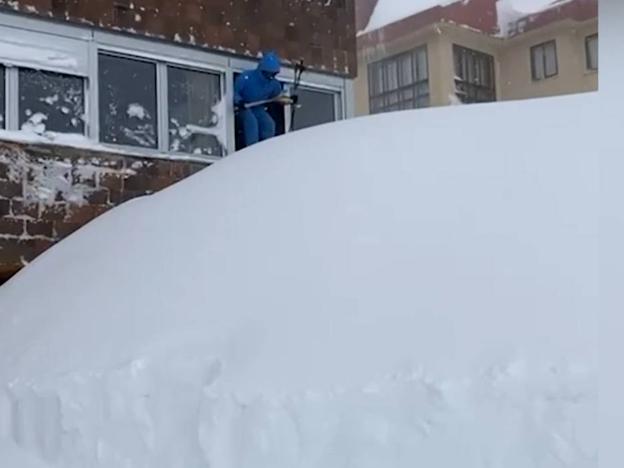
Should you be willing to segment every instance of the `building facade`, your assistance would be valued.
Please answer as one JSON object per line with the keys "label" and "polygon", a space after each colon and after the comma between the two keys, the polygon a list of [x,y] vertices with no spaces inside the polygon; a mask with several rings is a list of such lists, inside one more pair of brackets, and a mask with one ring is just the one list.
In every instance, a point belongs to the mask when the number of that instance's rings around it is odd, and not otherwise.
{"label": "building facade", "polygon": [[[387,111],[457,104],[531,98],[598,90],[598,0],[562,0],[533,15],[506,18],[496,0],[470,0],[434,7],[371,31],[366,31],[358,36],[358,76],[356,82],[356,113],[360,115]],[[380,0],[363,0],[358,19],[360,28],[366,23],[366,14],[371,15]]]}
{"label": "building facade", "polygon": [[[295,130],[348,117],[354,113],[352,77],[356,74],[355,14],[353,1],[292,0],[288,2],[231,0],[189,0],[175,5],[163,0],[0,0],[0,281],[5,280],[47,248],[98,215],[126,200],[158,191],[237,150],[237,124],[231,98],[236,74],[253,66],[263,50],[277,50],[287,63],[279,77],[288,88],[294,77],[292,65],[302,60],[307,67],[298,93],[301,105],[291,128]],[[291,127],[289,111],[272,109],[280,133]]]}

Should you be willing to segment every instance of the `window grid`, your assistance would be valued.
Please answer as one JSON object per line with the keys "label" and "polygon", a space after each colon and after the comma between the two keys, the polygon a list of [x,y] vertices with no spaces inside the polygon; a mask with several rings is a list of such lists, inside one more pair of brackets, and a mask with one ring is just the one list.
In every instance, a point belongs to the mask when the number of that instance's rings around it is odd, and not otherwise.
{"label": "window grid", "polygon": [[496,101],[496,94],[494,60],[493,56],[485,53],[463,47],[458,45],[454,45],[453,50],[455,66],[455,77],[456,93],[459,99],[464,103],[472,103],[491,102]]}
{"label": "window grid", "polygon": [[531,62],[532,78],[534,81],[538,81],[554,77],[558,75],[558,60],[556,42],[557,41],[553,40],[531,47]]}
{"label": "window grid", "polygon": [[427,50],[426,45],[413,50],[369,65],[369,98],[370,110],[372,114],[391,111],[429,107],[429,80]]}

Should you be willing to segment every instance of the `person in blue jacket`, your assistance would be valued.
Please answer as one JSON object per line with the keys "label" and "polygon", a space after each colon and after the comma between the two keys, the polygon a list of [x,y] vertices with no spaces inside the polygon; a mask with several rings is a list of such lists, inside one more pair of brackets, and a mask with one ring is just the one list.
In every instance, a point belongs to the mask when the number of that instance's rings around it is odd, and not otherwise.
{"label": "person in blue jacket", "polygon": [[281,68],[281,60],[275,52],[266,52],[263,56],[257,68],[253,70],[247,70],[237,77],[235,82],[234,105],[238,109],[240,122],[243,128],[245,147],[275,136],[276,128],[275,122],[267,111],[265,106],[256,106],[249,108],[244,108],[245,104],[278,98],[282,93],[282,85],[276,78]]}

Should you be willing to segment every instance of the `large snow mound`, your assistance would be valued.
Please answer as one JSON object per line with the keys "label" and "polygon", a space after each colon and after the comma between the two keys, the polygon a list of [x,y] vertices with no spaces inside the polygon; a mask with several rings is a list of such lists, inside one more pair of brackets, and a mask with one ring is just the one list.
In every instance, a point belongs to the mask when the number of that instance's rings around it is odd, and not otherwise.
{"label": "large snow mound", "polygon": [[290,134],[243,151],[158,194],[126,204],[96,220],[45,254],[0,290],[0,436],[53,467],[206,467],[226,468],[359,467],[596,467],[595,313],[598,298],[597,229],[599,127],[597,98],[584,96],[397,113],[352,120]]}

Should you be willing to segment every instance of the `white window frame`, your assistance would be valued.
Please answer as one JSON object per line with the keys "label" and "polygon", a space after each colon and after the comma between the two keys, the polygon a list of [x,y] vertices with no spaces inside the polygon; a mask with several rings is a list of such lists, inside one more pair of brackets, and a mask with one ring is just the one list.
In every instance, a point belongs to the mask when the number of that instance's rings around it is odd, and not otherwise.
{"label": "white window frame", "polygon": [[[559,75],[559,53],[557,39],[552,39],[535,45],[530,48],[531,72],[532,82],[539,82],[555,78]],[[547,51],[552,45],[555,63],[555,72],[552,74],[547,74],[547,60],[548,62]],[[535,58],[535,53],[539,50],[541,50],[542,56],[542,63],[540,64],[541,70],[536,69]],[[542,76],[538,76],[538,71],[542,71]]]}
{"label": "white window frame", "polygon": [[[50,66],[38,66],[37,69],[83,77],[85,85],[85,136],[111,152],[155,158],[194,160],[204,162],[219,160],[235,151],[235,120],[233,102],[234,74],[256,66],[257,61],[163,41],[100,30],[86,26],[58,23],[7,12],[0,12],[0,27],[10,27],[19,30],[21,34],[33,33],[33,37],[48,36],[52,42],[56,38],[75,45],[80,54],[87,56],[86,69],[75,73]],[[108,53],[131,59],[154,61],[156,65],[158,125],[158,149],[145,148],[99,142],[99,53]],[[219,138],[225,144],[223,156],[201,156],[184,153],[175,153],[169,150],[168,103],[167,69],[169,65],[189,70],[217,74],[221,77],[221,95],[225,102],[226,120],[223,133]],[[335,101],[335,119],[340,120],[354,115],[354,95],[353,82],[348,78],[306,71],[300,87],[316,91],[333,93]],[[5,84],[6,96],[5,129],[10,130],[19,130],[19,68],[34,68],[17,64],[2,63],[5,67]],[[292,68],[284,67],[278,78],[291,84],[295,74]],[[290,113],[286,112],[286,126],[290,125]]]}
{"label": "white window frame", "polygon": [[[599,37],[598,33],[594,33],[585,37],[584,43],[586,62],[586,69],[591,72],[597,72],[599,69]],[[591,66],[592,58],[590,45],[592,41],[596,41],[596,55],[595,60],[596,66],[594,67]]]}

